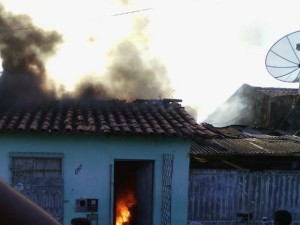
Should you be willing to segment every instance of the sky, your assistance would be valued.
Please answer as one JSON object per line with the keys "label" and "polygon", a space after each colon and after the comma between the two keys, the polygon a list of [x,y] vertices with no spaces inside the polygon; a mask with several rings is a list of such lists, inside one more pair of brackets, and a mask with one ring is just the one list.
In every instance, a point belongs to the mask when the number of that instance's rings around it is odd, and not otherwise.
{"label": "sky", "polygon": [[195,113],[197,121],[201,122],[236,91],[243,84],[265,87],[287,87],[298,88],[299,84],[278,81],[269,74],[265,66],[265,58],[272,45],[287,34],[300,30],[300,20],[297,0],[262,1],[258,0],[180,0],[176,1],[142,0],[79,0],[75,1],[65,0],[0,0],[6,11],[16,14],[26,14],[32,19],[34,26],[41,27],[46,30],[54,30],[63,35],[63,42],[52,56],[47,58],[46,63],[47,74],[58,84],[62,84],[66,90],[72,90],[81,79],[98,79],[95,74],[105,74],[111,66],[111,54],[115,51],[117,44],[126,39],[136,44],[143,59],[142,67],[156,69],[158,75],[169,82],[168,94],[158,94],[157,98],[169,97],[182,100],[182,104]]}

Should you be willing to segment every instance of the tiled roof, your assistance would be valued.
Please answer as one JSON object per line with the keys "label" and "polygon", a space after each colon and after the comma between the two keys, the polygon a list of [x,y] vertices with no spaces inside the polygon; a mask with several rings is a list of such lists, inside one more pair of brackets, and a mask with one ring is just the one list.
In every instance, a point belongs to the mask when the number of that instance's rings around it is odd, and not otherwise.
{"label": "tiled roof", "polygon": [[137,100],[130,102],[119,100],[104,100],[98,101],[80,102],[72,100],[66,101],[57,101],[37,106],[18,108],[0,108],[0,132],[12,132],[57,133],[84,134],[139,135],[156,135],[179,136],[188,137],[192,138],[197,137],[205,138],[215,136],[216,134],[194,120],[180,103],[180,100],[170,99],[165,99],[161,100]]}

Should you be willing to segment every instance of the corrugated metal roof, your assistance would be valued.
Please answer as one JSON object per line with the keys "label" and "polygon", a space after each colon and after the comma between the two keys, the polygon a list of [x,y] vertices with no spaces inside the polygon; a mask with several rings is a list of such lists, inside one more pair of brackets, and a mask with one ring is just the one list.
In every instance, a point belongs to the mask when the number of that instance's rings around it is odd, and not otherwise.
{"label": "corrugated metal roof", "polygon": [[272,138],[267,139],[265,138],[262,139],[258,138],[252,138],[232,139],[227,138],[223,139],[219,139],[213,140],[218,144],[226,148],[230,149],[238,154],[242,154],[251,155],[255,154],[274,155],[290,155],[296,153],[300,153],[300,142],[296,142],[289,139],[284,138],[280,139],[276,138],[272,139]]}
{"label": "corrugated metal roof", "polygon": [[217,143],[211,140],[211,141],[208,140],[203,143],[200,144],[196,142],[192,142],[191,147],[190,154],[193,155],[213,155],[217,154],[218,155],[228,155],[237,154],[233,150],[229,148],[225,148]]}
{"label": "corrugated metal roof", "polygon": [[260,155],[258,154],[267,155],[292,155],[296,153],[300,153],[300,142],[296,142],[290,139],[270,139],[248,138],[226,138],[222,139],[213,139],[209,142],[214,144],[210,146],[209,144],[205,146],[197,144],[198,143],[193,143],[191,147],[191,155],[212,155],[216,154],[221,155]]}
{"label": "corrugated metal roof", "polygon": [[283,88],[265,87],[253,87],[256,89],[264,94],[265,94],[271,97],[284,96],[290,95],[295,96],[299,95],[298,93],[298,89],[290,88]]}
{"label": "corrugated metal roof", "polygon": [[[248,128],[244,128],[236,126],[220,128],[215,129],[220,132],[224,136],[220,137],[213,138],[209,140],[205,140],[203,144],[196,143],[192,144],[191,153],[193,155],[212,155],[216,154],[220,155],[224,154],[229,155],[274,155],[272,156],[281,155],[292,155],[300,152],[300,137],[292,135],[284,135],[278,136],[266,134],[260,131],[260,129]],[[264,130],[264,132],[271,133],[271,131]]]}

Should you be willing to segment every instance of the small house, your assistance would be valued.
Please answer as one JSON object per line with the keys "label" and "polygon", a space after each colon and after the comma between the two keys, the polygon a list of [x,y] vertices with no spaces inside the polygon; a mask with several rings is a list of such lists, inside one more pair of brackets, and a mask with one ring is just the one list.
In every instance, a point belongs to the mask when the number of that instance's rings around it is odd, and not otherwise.
{"label": "small house", "polygon": [[0,140],[1,144],[0,157],[0,178],[46,210],[62,224],[69,225],[72,218],[77,217],[88,217],[93,225],[109,224],[114,225],[146,225],[167,224],[178,225],[187,224],[188,210],[188,193],[190,160],[189,153],[192,140],[215,136],[213,132],[196,123],[180,104],[180,100],[170,99],[161,100],[137,100],[130,102],[118,100],[96,100],[86,101],[64,100],[49,102],[42,104],[23,107],[4,107],[0,109]]}

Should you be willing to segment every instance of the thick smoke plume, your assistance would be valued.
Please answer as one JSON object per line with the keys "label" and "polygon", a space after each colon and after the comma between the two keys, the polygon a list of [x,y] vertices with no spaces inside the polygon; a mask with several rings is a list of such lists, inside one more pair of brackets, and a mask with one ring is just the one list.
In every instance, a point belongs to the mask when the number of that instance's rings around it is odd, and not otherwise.
{"label": "thick smoke plume", "polygon": [[[36,104],[57,98],[57,96],[80,99],[118,99],[133,100],[137,98],[150,99],[167,98],[171,96],[172,90],[165,66],[156,59],[152,57],[148,54],[148,48],[149,42],[147,33],[148,19],[144,16],[134,16],[134,24],[132,33],[114,46],[108,53],[108,63],[105,74],[84,74],[85,78],[78,83],[75,89],[72,93],[67,93],[63,87],[55,87],[54,83],[51,83],[46,70],[45,62],[48,57],[55,57],[56,48],[63,42],[63,37],[57,31],[44,31],[43,29],[35,27],[30,18],[26,15],[14,15],[6,11],[0,5],[0,25],[1,29],[0,42],[0,47],[3,71],[0,81],[0,100],[2,105],[12,105],[19,106],[31,104]],[[99,65],[106,62],[99,61]],[[66,74],[66,76],[72,76],[72,74]]]}
{"label": "thick smoke plume", "polygon": [[253,102],[251,102],[250,98],[257,99],[258,94],[254,92],[252,88],[248,84],[243,84],[231,97],[206,118],[204,122],[209,123],[216,127],[220,127],[234,125],[255,125],[254,121],[261,116],[256,114],[257,110],[253,105]]}
{"label": "thick smoke plume", "polygon": [[166,75],[166,68],[155,59],[151,59],[146,64],[141,57],[141,54],[134,44],[128,40],[125,40],[116,47],[116,48],[112,50],[110,55],[111,59],[111,63],[108,67],[108,71],[102,76],[100,78],[94,77],[94,79],[87,79],[78,85],[76,92],[76,96],[80,98],[84,97],[105,99],[110,98],[114,98],[131,100],[136,98],[149,99],[156,99],[170,96],[171,90],[167,76]]}
{"label": "thick smoke plume", "polygon": [[134,29],[132,33],[129,37],[125,38],[112,49],[110,51],[108,55],[109,65],[108,63],[106,73],[101,76],[91,78],[87,75],[87,79],[83,81],[79,84],[75,93],[77,97],[102,98],[100,99],[114,98],[130,100],[138,98],[147,99],[154,99],[170,97],[172,93],[172,89],[167,75],[167,71],[164,65],[156,58],[147,57],[148,39],[146,31],[149,22],[146,17],[138,17],[135,21]]}
{"label": "thick smoke plume", "polygon": [[3,71],[0,80],[0,101],[2,105],[23,105],[39,103],[55,97],[55,91],[49,85],[47,81],[47,76],[44,64],[44,59],[49,56],[55,53],[55,48],[62,40],[62,38],[56,31],[48,32],[34,26],[30,18],[25,15],[17,15],[17,16],[5,11],[3,7],[0,4],[0,47]]}

